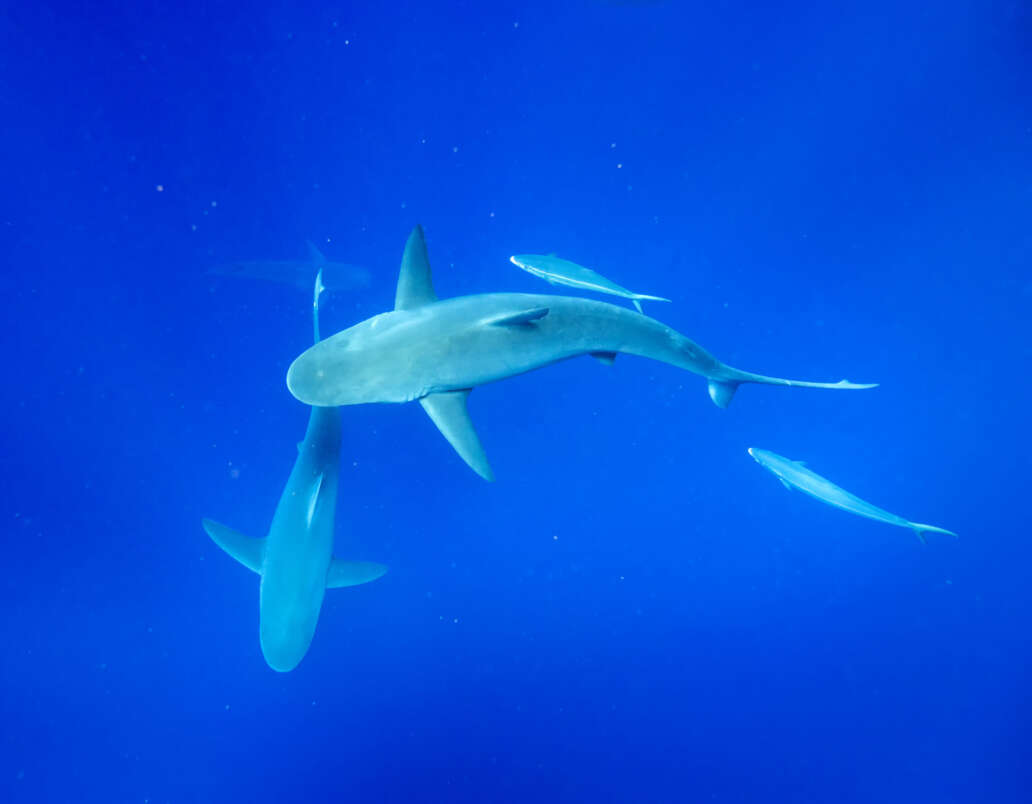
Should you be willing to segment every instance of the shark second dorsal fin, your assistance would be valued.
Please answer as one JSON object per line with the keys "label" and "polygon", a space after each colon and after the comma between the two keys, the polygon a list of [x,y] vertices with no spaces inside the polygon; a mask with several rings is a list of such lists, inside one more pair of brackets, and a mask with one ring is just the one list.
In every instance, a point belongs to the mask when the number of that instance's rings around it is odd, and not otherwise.
{"label": "shark second dorsal fin", "polygon": [[386,573],[388,569],[385,565],[373,562],[345,561],[334,558],[331,562],[327,573],[326,588],[340,588],[358,585],[374,581]]}
{"label": "shark second dorsal fin", "polygon": [[409,237],[403,254],[396,292],[395,310],[405,310],[420,307],[437,301],[432,282],[432,277],[423,230],[420,225],[416,225]]}
{"label": "shark second dorsal fin", "polygon": [[234,530],[213,520],[205,518],[202,522],[202,526],[214,542],[228,554],[256,573],[261,574],[264,555],[264,540],[245,536]]}
{"label": "shark second dorsal fin", "polygon": [[431,394],[420,399],[420,403],[439,430],[467,464],[485,480],[493,481],[494,477],[483,448],[475,431],[468,413],[467,400],[470,390],[442,392]]}

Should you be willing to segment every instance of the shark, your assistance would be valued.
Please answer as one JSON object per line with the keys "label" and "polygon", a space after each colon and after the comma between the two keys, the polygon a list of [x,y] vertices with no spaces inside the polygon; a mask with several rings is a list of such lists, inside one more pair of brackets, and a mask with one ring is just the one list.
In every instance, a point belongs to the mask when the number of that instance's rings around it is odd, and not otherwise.
{"label": "shark", "polygon": [[[383,564],[343,560],[332,557],[341,447],[340,413],[336,408],[312,407],[304,438],[297,446],[298,454],[275,511],[267,536],[263,538],[249,537],[211,519],[204,518],[201,525],[215,543],[244,566],[260,575],[259,614],[261,650],[268,665],[280,673],[293,670],[303,659],[312,641],[326,590],[363,584],[380,578],[388,569]],[[319,341],[318,299],[323,287],[321,272],[316,281],[313,318],[314,338]]]}
{"label": "shark", "polygon": [[958,537],[956,533],[939,527],[910,521],[871,504],[838,486],[808,468],[804,462],[789,459],[765,449],[749,448],[747,453],[759,464],[773,473],[787,489],[796,489],[830,506],[876,521],[911,529],[922,543],[926,543],[925,533],[932,532]]}
{"label": "shark", "polygon": [[215,275],[275,282],[289,285],[306,290],[311,287],[311,271],[316,270],[321,272],[325,290],[332,292],[355,290],[367,287],[371,284],[371,272],[363,266],[328,260],[320,250],[310,241],[305,241],[309,260],[237,261],[215,266],[208,272]]}
{"label": "shark", "polygon": [[631,300],[638,312],[643,312],[640,301],[645,300],[670,302],[667,298],[633,292],[592,270],[552,254],[544,255],[523,254],[510,256],[510,262],[521,269],[554,285],[558,284],[589,291],[619,296]]}
{"label": "shark", "polygon": [[618,354],[632,354],[663,362],[703,376],[707,381],[711,400],[726,409],[740,384],[750,383],[830,389],[871,389],[877,384],[796,381],[750,373],[726,365],[689,338],[654,319],[624,307],[579,297],[514,293],[477,294],[439,300],[434,290],[424,232],[418,224],[409,236],[403,254],[393,310],[376,315],[313,345],[291,363],[286,378],[288,389],[299,400],[312,406],[342,406],[369,403],[418,401],[463,460],[486,481],[495,477],[469,416],[467,401],[473,387],[510,377],[577,356],[589,355],[611,366]]}

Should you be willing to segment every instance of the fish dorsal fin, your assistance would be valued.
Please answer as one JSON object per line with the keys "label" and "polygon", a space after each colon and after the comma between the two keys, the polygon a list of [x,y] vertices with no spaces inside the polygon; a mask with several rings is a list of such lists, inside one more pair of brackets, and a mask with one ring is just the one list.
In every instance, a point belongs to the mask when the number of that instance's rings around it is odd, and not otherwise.
{"label": "fish dorsal fin", "polygon": [[310,258],[313,263],[320,266],[325,265],[327,261],[324,255],[312,241],[306,239],[306,247]]}
{"label": "fish dorsal fin", "polygon": [[409,237],[403,255],[396,292],[395,310],[405,310],[417,308],[437,301],[432,282],[432,277],[423,230],[421,226],[416,225]]}
{"label": "fish dorsal fin", "polygon": [[484,479],[493,482],[494,476],[468,413],[467,400],[470,389],[430,394],[420,399],[420,403],[439,430],[467,464]]}
{"label": "fish dorsal fin", "polygon": [[373,562],[345,561],[333,558],[327,572],[326,588],[340,588],[358,585],[374,581],[386,573],[388,569],[385,565]]}
{"label": "fish dorsal fin", "polygon": [[228,554],[249,569],[261,575],[264,555],[265,540],[245,536],[234,530],[213,520],[205,518],[202,522],[202,526],[214,542]]}
{"label": "fish dorsal fin", "polygon": [[488,319],[483,322],[487,325],[494,326],[518,326],[525,325],[542,318],[548,314],[550,308],[544,307],[539,308],[534,308],[509,314],[505,314],[497,317]]}

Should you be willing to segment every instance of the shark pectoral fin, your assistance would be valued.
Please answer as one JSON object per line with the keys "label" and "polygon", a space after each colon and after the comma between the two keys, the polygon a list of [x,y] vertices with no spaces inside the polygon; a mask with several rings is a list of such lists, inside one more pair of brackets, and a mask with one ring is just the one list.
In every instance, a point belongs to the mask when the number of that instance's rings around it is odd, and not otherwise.
{"label": "shark pectoral fin", "polygon": [[470,390],[441,392],[420,398],[420,403],[439,430],[467,464],[484,479],[493,482],[494,476],[468,413],[467,400]]}
{"label": "shark pectoral fin", "polygon": [[632,302],[637,311],[638,312],[643,314],[643,310],[639,300],[636,298],[632,298]]}
{"label": "shark pectoral fin", "polygon": [[727,409],[740,383],[735,381],[720,381],[711,379],[708,384],[708,391],[712,401],[719,407]]}
{"label": "shark pectoral fin", "polygon": [[792,485],[787,481],[783,478],[780,477],[778,478],[781,483],[787,490],[792,491],[793,489]]}
{"label": "shark pectoral fin", "polygon": [[609,352],[601,351],[599,352],[591,352],[590,356],[602,363],[609,366],[613,365],[617,356],[617,352]]}
{"label": "shark pectoral fin", "polygon": [[542,318],[548,314],[549,308],[543,307],[530,309],[513,314],[509,314],[484,321],[485,324],[493,326],[516,326],[525,325]]}
{"label": "shark pectoral fin", "polygon": [[265,540],[246,536],[213,520],[205,518],[202,522],[202,526],[214,542],[228,554],[249,569],[261,575],[264,552]]}
{"label": "shark pectoral fin", "polygon": [[379,578],[387,572],[388,567],[382,564],[372,562],[346,561],[333,558],[328,569],[326,584],[326,589],[354,586],[370,582]]}
{"label": "shark pectoral fin", "polygon": [[404,310],[417,308],[438,301],[433,287],[432,276],[424,235],[421,225],[416,225],[409,237],[403,255],[396,292],[395,310]]}

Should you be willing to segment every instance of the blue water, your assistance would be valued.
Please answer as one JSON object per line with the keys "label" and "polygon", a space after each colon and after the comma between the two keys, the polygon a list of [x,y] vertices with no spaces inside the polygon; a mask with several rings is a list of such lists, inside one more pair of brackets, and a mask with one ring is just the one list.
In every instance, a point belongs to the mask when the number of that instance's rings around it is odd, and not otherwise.
{"label": "blue water", "polygon": [[[1032,800],[1029,491],[1032,340],[1032,15],[1008,2],[569,3],[186,3],[13,3],[0,18],[0,188],[3,559],[0,570],[0,800],[7,802],[1024,802]],[[258,647],[258,579],[215,547],[199,526],[204,515],[263,536],[304,431],[308,411],[285,390],[285,368],[310,343],[310,295],[291,287],[210,276],[211,266],[236,259],[301,259],[310,238],[331,258],[370,267],[372,286],[324,299],[326,333],[390,308],[404,239],[414,224],[424,224],[440,297],[499,290],[553,292],[506,261],[511,253],[558,252],[637,290],[674,299],[645,309],[743,369],[798,378],[881,382],[875,391],[838,392],[744,386],[726,412],[711,405],[700,376],[628,356],[611,368],[581,358],[475,390],[469,404],[498,481],[487,485],[462,464],[415,404],[346,408],[337,555],[389,564],[382,581],[329,593],[309,655],[288,675],[269,670]],[[891,512],[958,531],[922,546],[911,532],[859,519],[786,491],[745,453],[753,445],[796,459]]]}

